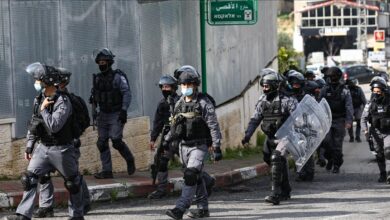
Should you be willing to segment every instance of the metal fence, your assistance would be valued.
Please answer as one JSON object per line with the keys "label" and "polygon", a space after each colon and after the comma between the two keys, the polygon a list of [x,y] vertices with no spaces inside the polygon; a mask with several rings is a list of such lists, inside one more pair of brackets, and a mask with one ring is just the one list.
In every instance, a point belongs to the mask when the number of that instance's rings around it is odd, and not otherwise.
{"label": "metal fence", "polygon": [[[0,118],[16,118],[15,137],[23,137],[26,132],[26,124],[31,115],[33,99],[36,93],[33,86],[33,79],[25,73],[24,68],[30,63],[38,61],[67,68],[73,73],[70,86],[71,91],[87,100],[90,94],[92,73],[99,71],[92,57],[93,50],[104,47],[110,48],[116,56],[114,67],[119,68],[127,74],[132,92],[132,102],[128,113],[130,117],[153,116],[158,100],[162,97],[156,85],[162,73],[171,73],[181,65],[188,64],[200,69],[200,53],[199,2],[190,0],[152,1],[114,0],[0,0]],[[276,53],[276,42],[268,40],[276,38],[276,3],[272,1],[259,1],[259,22],[254,26],[207,27],[208,90],[220,103],[238,94],[246,82],[255,77],[259,71]]]}

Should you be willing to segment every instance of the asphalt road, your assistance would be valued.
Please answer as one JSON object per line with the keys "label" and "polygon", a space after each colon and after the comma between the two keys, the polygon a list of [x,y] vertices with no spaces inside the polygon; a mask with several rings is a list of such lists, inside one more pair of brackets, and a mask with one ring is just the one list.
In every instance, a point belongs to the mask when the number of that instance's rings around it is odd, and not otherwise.
{"label": "asphalt road", "polygon": [[[270,178],[267,176],[255,179],[233,187],[224,189],[217,189],[210,198],[210,219],[354,219],[390,219],[390,185],[377,182],[378,174],[378,169],[374,160],[374,156],[369,152],[367,142],[357,143],[349,143],[346,136],[344,143],[344,163],[339,174],[328,173],[324,168],[316,167],[315,181],[303,183],[294,181],[295,174],[291,172],[290,177],[293,190],[291,200],[283,202],[278,207],[264,203],[264,197],[270,193]],[[90,219],[171,219],[163,214],[165,210],[174,207],[176,196],[172,196],[166,199],[158,201],[150,201],[146,199],[115,201],[117,202],[94,204],[93,209],[85,218]],[[56,218],[49,219],[62,219],[67,217],[66,209],[56,209]],[[368,92],[368,87],[363,85],[364,90]],[[1,216],[8,214],[3,212]]]}

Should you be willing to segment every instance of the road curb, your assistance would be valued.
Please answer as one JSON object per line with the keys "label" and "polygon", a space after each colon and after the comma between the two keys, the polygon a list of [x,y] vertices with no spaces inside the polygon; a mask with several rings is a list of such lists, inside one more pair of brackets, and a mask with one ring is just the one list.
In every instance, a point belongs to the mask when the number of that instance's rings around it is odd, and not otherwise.
{"label": "road curb", "polygon": [[[88,187],[92,202],[99,202],[112,201],[121,199],[145,197],[150,193],[154,191],[155,187],[148,181],[144,181],[137,183],[127,183],[129,182],[89,186]],[[224,187],[234,185],[244,181],[252,179],[259,176],[266,175],[269,171],[268,164],[262,163],[256,165],[237,169],[220,174],[211,175],[216,179],[216,187]],[[9,208],[16,207],[20,202],[24,192],[14,192],[12,193],[0,193],[0,208]],[[69,194],[65,188],[55,190],[54,196],[56,205],[62,205],[66,204],[69,197]],[[178,192],[182,189],[184,182],[182,178],[170,178],[168,185],[168,192]]]}

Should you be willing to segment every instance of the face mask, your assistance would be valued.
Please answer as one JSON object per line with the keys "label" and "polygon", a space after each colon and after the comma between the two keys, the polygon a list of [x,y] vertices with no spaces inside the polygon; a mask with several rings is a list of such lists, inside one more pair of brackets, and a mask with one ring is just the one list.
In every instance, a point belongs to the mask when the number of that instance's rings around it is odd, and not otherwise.
{"label": "face mask", "polygon": [[34,87],[37,92],[41,92],[43,89],[41,83],[36,83],[35,82]]}
{"label": "face mask", "polygon": [[165,98],[166,98],[170,95],[172,95],[172,91],[164,90],[162,90],[162,94],[164,97]]}
{"label": "face mask", "polygon": [[108,64],[104,64],[106,65],[99,65],[99,70],[102,72],[106,72],[110,69],[109,68]]}
{"label": "face mask", "polygon": [[191,96],[193,93],[193,88],[186,88],[188,89],[183,88],[182,87],[181,92],[184,96]]}
{"label": "face mask", "polygon": [[373,93],[372,96],[373,99],[378,100],[381,98],[381,94]]}

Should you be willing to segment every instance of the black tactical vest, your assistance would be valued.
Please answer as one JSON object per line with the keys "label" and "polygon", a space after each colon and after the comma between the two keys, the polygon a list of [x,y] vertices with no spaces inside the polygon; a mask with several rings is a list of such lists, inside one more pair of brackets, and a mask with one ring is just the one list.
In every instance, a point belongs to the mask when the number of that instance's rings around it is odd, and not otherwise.
{"label": "black tactical vest", "polygon": [[116,69],[115,71],[111,71],[106,74],[104,74],[100,73],[95,76],[94,83],[94,92],[93,97],[94,95],[94,101],[99,104],[100,111],[107,113],[111,113],[113,112],[120,111],[122,107],[122,95],[120,89],[121,88],[114,88],[113,83],[116,74],[119,74]]}
{"label": "black tactical vest", "polygon": [[356,108],[360,107],[363,103],[361,98],[360,93],[358,88],[350,88],[351,97],[352,99],[353,107]]}
{"label": "black tactical vest", "polygon": [[325,98],[327,101],[331,109],[333,119],[345,117],[346,116],[345,97],[342,96],[342,91],[343,93],[344,86],[338,86],[337,89],[332,89],[329,85],[326,90]]}
{"label": "black tactical vest", "polygon": [[[47,146],[56,145],[63,145],[71,143],[73,141],[72,128],[72,122],[70,115],[67,121],[64,125],[59,131],[55,133],[51,133],[46,126],[44,122],[40,113],[40,108],[42,103],[44,99],[41,93],[34,101],[33,117],[30,123],[29,129],[31,133],[37,137],[43,144]],[[49,113],[52,114],[54,104],[48,107]],[[70,101],[64,94],[60,94],[64,99],[68,99]],[[58,94],[54,99],[55,103],[58,98]]]}
{"label": "black tactical vest", "polygon": [[177,117],[176,123],[173,125],[177,137],[185,142],[189,144],[197,142],[206,142],[204,143],[210,142],[211,138],[210,131],[206,123],[202,117],[202,110],[199,102],[190,102],[186,103],[183,99],[176,108],[175,116]]}
{"label": "black tactical vest", "polygon": [[372,126],[376,128],[383,133],[389,133],[390,131],[390,101],[388,97],[385,97],[383,101],[380,103],[376,102],[378,101],[373,100],[370,107],[369,112],[371,116],[371,122]]}
{"label": "black tactical vest", "polygon": [[261,125],[261,129],[266,135],[270,137],[274,137],[274,136],[277,131],[288,117],[287,113],[283,114],[282,111],[281,101],[278,94],[275,99],[271,101],[265,100],[262,102],[261,109],[263,110],[262,115],[263,113],[263,119]]}

